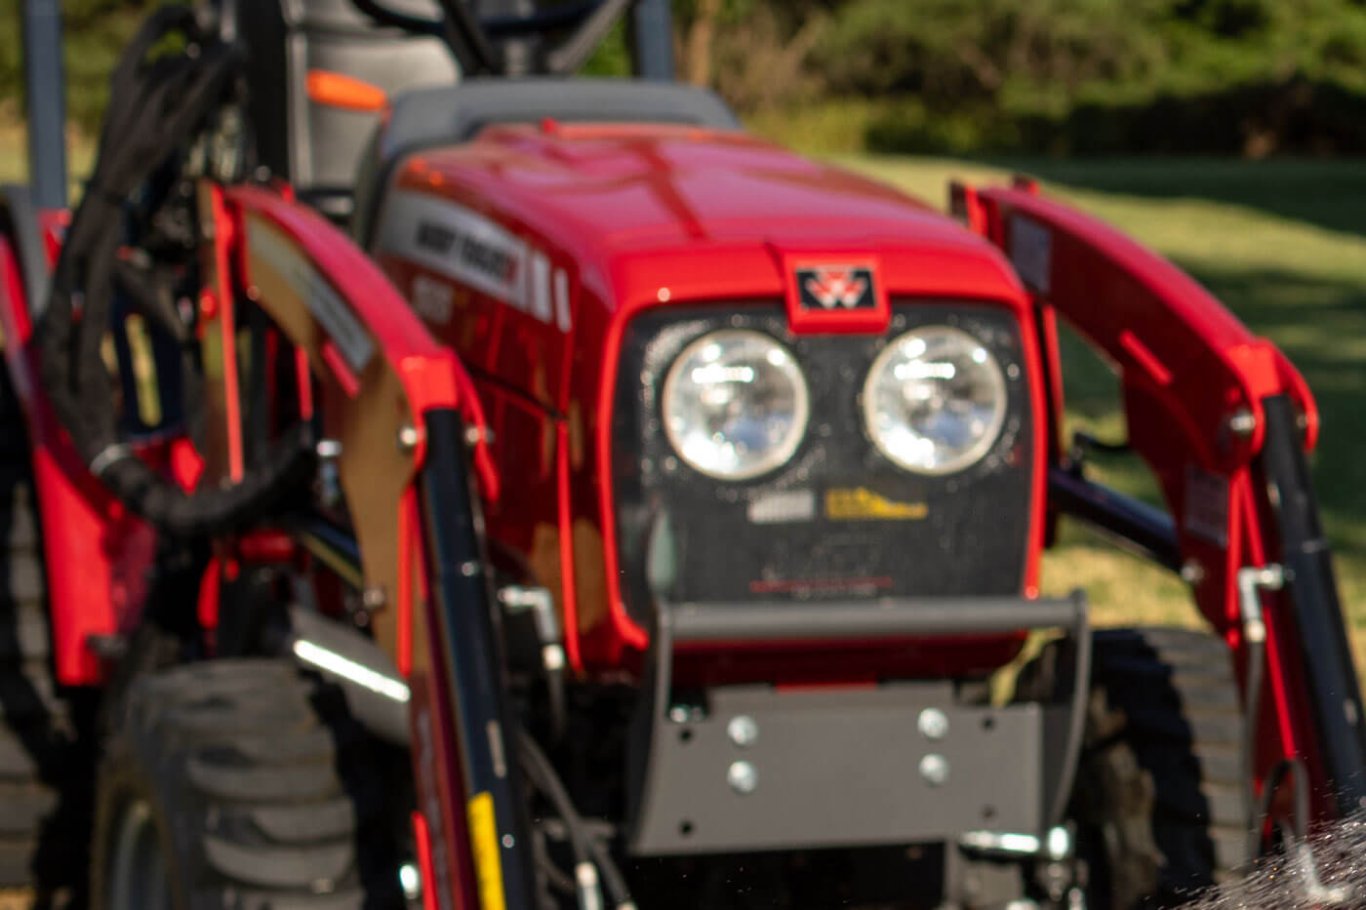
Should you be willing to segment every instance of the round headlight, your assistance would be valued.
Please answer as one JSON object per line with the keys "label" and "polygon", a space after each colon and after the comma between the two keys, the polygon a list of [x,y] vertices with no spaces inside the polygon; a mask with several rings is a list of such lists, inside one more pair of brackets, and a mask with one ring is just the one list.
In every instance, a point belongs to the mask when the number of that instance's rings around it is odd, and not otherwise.
{"label": "round headlight", "polygon": [[954,327],[938,326],[915,329],[893,340],[875,360],[863,388],[863,407],[869,436],[880,451],[897,465],[920,474],[941,475],[963,470],[980,460],[991,448],[1000,433],[1007,411],[1006,387],[1002,369],[993,354],[975,337]]}
{"label": "round headlight", "polygon": [[742,480],[760,475],[787,463],[801,443],[808,420],[809,398],[806,381],[792,353],[772,338],[756,331],[724,330],[708,334],[687,345],[670,368],[663,387],[662,412],[665,432],[680,457],[695,470],[717,479]]}

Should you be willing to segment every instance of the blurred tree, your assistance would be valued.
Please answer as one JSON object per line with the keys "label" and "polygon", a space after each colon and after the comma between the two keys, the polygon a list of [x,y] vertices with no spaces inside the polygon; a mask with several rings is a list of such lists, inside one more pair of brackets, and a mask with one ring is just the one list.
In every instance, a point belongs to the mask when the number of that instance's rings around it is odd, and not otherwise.
{"label": "blurred tree", "polygon": [[[804,115],[819,106],[858,110],[878,140],[889,147],[960,151],[1009,150],[1051,151],[1177,149],[1269,153],[1284,149],[1365,151],[1366,101],[1366,0],[673,0],[680,78],[713,87],[745,114]],[[105,103],[108,73],[120,48],[154,0],[63,0],[71,114],[80,127],[93,130]],[[20,88],[18,0],[5,0],[0,5],[0,104],[13,110]],[[617,29],[587,69],[591,74],[622,75],[628,63],[623,29]],[[826,117],[831,129],[848,132],[850,118]]]}
{"label": "blurred tree", "polygon": [[[145,14],[160,3],[149,0],[61,0],[65,45],[63,57],[66,65],[69,115],[79,127],[88,131],[97,128],[108,95],[108,76],[116,62],[120,51]],[[10,0],[0,7],[0,98],[17,104],[22,96],[22,64],[20,30],[20,0]]]}

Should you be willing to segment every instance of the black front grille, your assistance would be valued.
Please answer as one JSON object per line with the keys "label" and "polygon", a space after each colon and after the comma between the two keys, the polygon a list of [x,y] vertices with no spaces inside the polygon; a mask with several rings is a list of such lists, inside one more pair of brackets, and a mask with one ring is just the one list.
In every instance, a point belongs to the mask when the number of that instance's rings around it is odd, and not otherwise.
{"label": "black front grille", "polygon": [[[991,305],[902,301],[894,305],[891,329],[883,336],[790,335],[781,305],[712,306],[647,312],[633,319],[625,335],[612,418],[614,483],[623,589],[629,612],[643,621],[655,596],[675,602],[873,596],[1009,595],[1021,590],[1027,547],[1034,438],[1018,324],[1007,310]],[[698,336],[723,328],[751,329],[772,335],[791,349],[804,369],[811,395],[811,418],[804,440],[791,461],[774,472],[749,481],[725,483],[695,472],[675,454],[661,424],[659,394],[674,357]],[[953,476],[929,477],[908,473],[881,455],[866,434],[859,396],[870,366],[889,340],[920,325],[951,325],[975,335],[994,353],[1006,375],[1009,407],[1005,425],[991,451],[975,465]]]}

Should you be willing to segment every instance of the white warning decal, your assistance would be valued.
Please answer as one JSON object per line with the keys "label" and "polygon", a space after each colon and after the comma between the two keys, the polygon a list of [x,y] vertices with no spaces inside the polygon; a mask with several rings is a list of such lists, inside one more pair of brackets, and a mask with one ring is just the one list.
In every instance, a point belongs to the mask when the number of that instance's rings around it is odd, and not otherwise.
{"label": "white warning decal", "polygon": [[1222,547],[1228,545],[1229,487],[1227,479],[1219,475],[1208,473],[1194,466],[1188,466],[1186,473],[1186,484],[1183,522],[1186,532]]}
{"label": "white warning decal", "polygon": [[1009,257],[1019,276],[1026,286],[1036,294],[1047,295],[1051,290],[1052,244],[1052,233],[1047,227],[1028,217],[1016,215],[1010,221],[1009,248]]}
{"label": "white warning decal", "polygon": [[376,240],[379,252],[402,258],[478,291],[547,324],[552,324],[566,332],[571,328],[568,301],[568,279],[563,269],[553,268],[547,255],[483,214],[451,202],[415,192],[400,190],[390,194]]}
{"label": "white warning decal", "polygon": [[248,232],[248,247],[251,257],[263,260],[294,288],[353,371],[360,373],[375,353],[375,344],[346,303],[321,274],[287,241],[278,236],[277,231],[254,220]]}

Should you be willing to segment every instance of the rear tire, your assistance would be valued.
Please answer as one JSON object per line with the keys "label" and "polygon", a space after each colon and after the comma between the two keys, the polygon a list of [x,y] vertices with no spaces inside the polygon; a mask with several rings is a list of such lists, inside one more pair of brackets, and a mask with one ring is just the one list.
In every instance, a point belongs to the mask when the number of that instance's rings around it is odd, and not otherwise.
{"label": "rear tire", "polygon": [[403,907],[391,814],[383,796],[384,775],[372,764],[372,742],[344,713],[334,691],[303,677],[284,661],[241,659],[192,664],[141,677],[131,684],[109,740],[99,775],[92,866],[92,906],[97,910],[236,908],[247,910],[343,910]]}
{"label": "rear tire", "polygon": [[51,666],[51,649],[40,533],[25,422],[5,371],[0,365],[0,888],[35,887],[39,903],[63,903],[59,895],[79,889],[85,864],[89,771],[78,747],[67,702],[59,697]]}
{"label": "rear tire", "polygon": [[1222,640],[1202,632],[1174,628],[1104,629],[1095,633],[1094,674],[1088,709],[1086,740],[1069,814],[1078,825],[1078,845],[1089,870],[1090,906],[1112,910],[1181,904],[1203,889],[1222,882],[1251,860],[1247,850],[1250,816],[1244,766],[1244,717],[1227,647]]}

